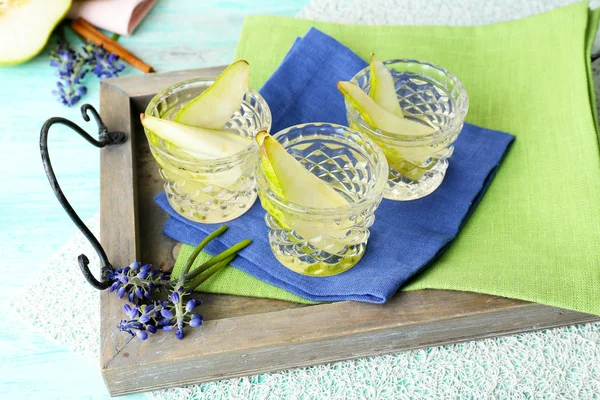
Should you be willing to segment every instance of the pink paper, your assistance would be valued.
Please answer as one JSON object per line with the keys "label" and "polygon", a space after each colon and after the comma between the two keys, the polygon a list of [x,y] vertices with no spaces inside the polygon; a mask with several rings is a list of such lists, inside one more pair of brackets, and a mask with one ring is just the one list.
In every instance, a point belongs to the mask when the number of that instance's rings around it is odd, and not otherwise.
{"label": "pink paper", "polygon": [[157,0],[91,0],[87,1],[74,1],[68,16],[69,19],[83,18],[93,25],[99,28],[123,35],[130,35],[150,10],[156,3]]}

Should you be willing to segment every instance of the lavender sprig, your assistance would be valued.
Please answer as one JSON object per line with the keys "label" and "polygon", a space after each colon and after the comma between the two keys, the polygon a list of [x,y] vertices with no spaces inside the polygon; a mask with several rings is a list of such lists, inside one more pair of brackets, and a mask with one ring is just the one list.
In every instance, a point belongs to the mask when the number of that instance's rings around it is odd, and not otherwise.
{"label": "lavender sprig", "polygon": [[193,299],[186,300],[192,294],[192,290],[176,284],[169,296],[169,300],[168,301],[169,307],[163,309],[162,314],[169,324],[169,325],[163,327],[163,331],[169,331],[175,328],[175,335],[180,340],[184,338],[184,326],[187,324],[193,327],[199,326],[203,323],[202,315],[193,313],[191,312],[202,303]]}
{"label": "lavender sprig", "polygon": [[57,84],[57,90],[53,91],[53,94],[58,97],[59,101],[66,106],[71,106],[77,103],[87,91],[86,87],[81,84],[88,71],[85,65],[86,59],[82,55],[70,48],[67,42],[63,40],[58,40],[57,50],[52,51],[50,55],[51,61],[51,66],[57,68],[57,74],[59,77]]}
{"label": "lavender sprig", "polygon": [[55,68],[59,79],[56,84],[57,89],[52,92],[57,97],[59,102],[69,107],[75,105],[87,92],[87,88],[83,85],[83,81],[90,70],[100,79],[115,77],[124,70],[125,65],[119,62],[119,57],[113,53],[110,53],[100,46],[92,44],[87,44],[77,48],[70,47],[68,43],[64,38],[60,38],[57,43],[57,49],[50,51],[50,65]]}
{"label": "lavender sprig", "polygon": [[152,265],[148,264],[143,266],[138,262],[134,262],[127,267],[113,270],[109,275],[109,279],[114,281],[108,290],[111,292],[116,291],[119,298],[123,298],[126,294],[129,301],[134,304],[139,304],[145,299],[152,300],[152,292],[166,291],[170,285],[170,274],[159,270],[152,269]]}
{"label": "lavender sprig", "polygon": [[[194,250],[177,281],[170,281],[170,275],[161,271],[152,269],[150,264],[145,265],[135,262],[124,268],[113,270],[109,277],[113,282],[110,288],[110,292],[116,292],[120,298],[126,297],[132,304],[125,304],[123,308],[126,318],[120,322],[117,329],[136,336],[142,340],[146,340],[149,333],[154,334],[160,329],[167,332],[175,329],[175,336],[179,339],[183,339],[185,326],[197,327],[202,325],[203,321],[202,315],[193,312],[202,302],[191,298],[192,290],[229,263],[236,257],[238,251],[250,244],[250,240],[243,241],[216,256],[193,271],[193,275],[188,273],[198,255],[209,242],[226,231],[227,227],[222,226],[202,241]],[[157,298],[160,294],[161,299]]]}
{"label": "lavender sprig", "polygon": [[92,71],[98,78],[102,79],[106,78],[117,77],[119,73],[123,71],[125,67],[125,65],[118,62],[120,57],[115,54],[107,51],[101,46],[97,46],[92,44],[88,44],[83,48],[87,61],[92,69]]}

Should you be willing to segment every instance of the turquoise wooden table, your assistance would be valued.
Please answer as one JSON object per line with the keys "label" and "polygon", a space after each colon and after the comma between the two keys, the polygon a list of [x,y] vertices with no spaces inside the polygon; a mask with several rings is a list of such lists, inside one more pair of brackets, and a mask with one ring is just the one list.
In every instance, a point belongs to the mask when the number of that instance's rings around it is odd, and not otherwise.
{"label": "turquoise wooden table", "polygon": [[[42,335],[9,313],[7,303],[15,298],[48,257],[75,233],[75,228],[60,207],[49,187],[40,159],[38,142],[40,128],[47,117],[62,116],[82,123],[78,106],[86,102],[98,107],[98,81],[89,78],[88,93],[76,107],[68,108],[59,104],[51,93],[55,84],[54,71],[49,65],[48,51],[54,46],[53,40],[38,57],[23,65],[0,69],[0,98],[3,106],[0,112],[0,175],[3,189],[0,193],[0,269],[3,278],[0,282],[0,302],[3,306],[0,318],[0,398],[8,399],[39,398],[108,398],[97,362],[91,362],[69,352],[45,339]],[[120,42],[158,71],[185,69],[225,64],[231,61],[244,17],[249,14],[271,14],[293,16],[306,4],[307,0],[203,0],[160,0],[132,37],[121,37]],[[99,211],[99,153],[69,130],[56,128],[50,138],[51,157],[62,187],[73,206],[85,221]],[[125,74],[139,74],[137,70],[128,67]],[[130,398],[145,398],[141,395]]]}
{"label": "turquoise wooden table", "polygon": [[[19,302],[22,290],[41,269],[50,255],[75,234],[75,230],[51,192],[41,165],[38,144],[40,127],[48,117],[61,116],[81,122],[79,108],[69,109],[56,102],[51,92],[55,86],[54,72],[49,66],[48,52],[52,44],[40,56],[21,66],[0,69],[0,177],[3,189],[0,193],[0,273],[0,305],[0,399],[108,398],[97,361],[86,359],[48,341],[43,335],[12,314],[8,302]],[[238,398],[285,398],[285,394],[304,392],[301,398],[324,397],[386,398],[391,393],[427,393],[431,390],[452,390],[456,398],[597,398],[600,390],[600,323],[577,326],[427,349],[334,364],[328,367],[299,370],[211,384],[202,398],[228,398],[222,393],[236,393]],[[535,14],[577,0],[504,0],[497,2],[466,0],[441,8],[438,0],[394,0],[399,12],[387,13],[388,0],[325,0],[159,0],[158,4],[132,37],[119,41],[159,71],[177,70],[223,64],[231,61],[244,16],[248,14],[295,15],[308,3],[301,15],[312,18],[328,17],[339,22],[411,24],[483,24]],[[54,167],[67,196],[84,221],[96,214],[99,208],[99,153],[70,131],[56,127],[49,142]],[[98,82],[90,78],[88,95],[82,100],[98,107]],[[129,67],[125,74],[139,74]],[[37,304],[27,304],[34,312]],[[146,394],[127,398],[147,398]]]}

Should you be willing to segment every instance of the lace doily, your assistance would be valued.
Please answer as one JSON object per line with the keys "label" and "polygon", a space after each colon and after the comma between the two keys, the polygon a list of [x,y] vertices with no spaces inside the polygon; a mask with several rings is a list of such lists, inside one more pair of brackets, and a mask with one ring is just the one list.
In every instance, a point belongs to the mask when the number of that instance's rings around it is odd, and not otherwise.
{"label": "lace doily", "polygon": [[[334,399],[409,398],[555,398],[592,399],[600,392],[600,323],[595,323],[425,349],[323,365],[153,392],[148,395],[155,399],[297,399],[320,398]],[[46,335],[74,352],[97,360],[99,348],[99,293],[88,285],[79,271],[75,260],[78,254],[94,254],[93,249],[80,233],[56,253],[12,306],[26,320]],[[464,0],[445,7],[442,1],[394,0],[312,0],[300,13],[298,17],[347,23],[413,25],[431,24],[474,25],[519,18],[548,10],[557,6],[572,4],[574,0],[557,0],[550,2],[541,0],[489,2],[485,0]],[[98,216],[87,222],[93,233],[98,234]],[[97,257],[91,257],[91,270],[98,270]],[[28,304],[37,304],[35,308],[23,306]],[[591,3],[600,4],[600,0]]]}

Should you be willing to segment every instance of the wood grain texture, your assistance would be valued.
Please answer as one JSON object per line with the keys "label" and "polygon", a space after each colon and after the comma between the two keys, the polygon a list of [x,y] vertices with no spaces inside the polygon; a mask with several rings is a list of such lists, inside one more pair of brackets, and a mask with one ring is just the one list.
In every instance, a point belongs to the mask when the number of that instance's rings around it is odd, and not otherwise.
{"label": "wood grain texture", "polygon": [[[124,132],[127,138],[123,144],[107,146],[101,150],[100,165],[100,214],[101,218],[100,241],[112,265],[116,268],[124,267],[134,260],[140,260],[140,251],[138,235],[137,198],[137,178],[134,152],[136,139],[132,125],[132,113],[129,98],[125,93],[102,81],[100,92],[100,114],[109,132]],[[101,296],[101,308],[105,317],[101,319],[100,363],[104,367],[131,338],[120,334],[116,327],[122,318],[122,301],[108,291],[102,291]]]}
{"label": "wood grain texture", "polygon": [[[169,387],[254,374],[293,367],[299,367],[434,346],[596,320],[595,315],[583,319],[581,314],[563,310],[500,298],[489,298],[469,293],[426,290],[400,294],[385,306],[347,303],[306,307],[291,314],[285,311],[264,315],[259,319],[249,316],[207,322],[202,329],[193,332],[185,352],[181,351],[181,345],[165,336],[155,338],[161,345],[160,351],[144,342],[133,341],[118,355],[104,372],[111,394],[118,395],[140,391],[139,381],[145,382],[143,390]],[[464,312],[450,316],[445,306],[439,307],[438,300],[445,299],[454,306],[464,307]],[[423,321],[423,314],[429,316]]]}
{"label": "wood grain texture", "polygon": [[[158,333],[151,342],[129,341],[120,347],[102,348],[109,352],[102,355],[102,372],[110,393],[116,395],[169,387],[361,357],[392,353],[398,351],[600,320],[600,317],[501,297],[454,291],[423,290],[396,294],[387,304],[379,305],[350,302],[302,306],[280,301],[223,295],[208,295],[208,307],[203,309],[205,323],[202,329],[188,331],[184,345],[171,334]],[[153,160],[137,117],[154,94],[177,81],[201,76],[211,78],[220,72],[222,67],[107,80],[104,84],[110,91],[102,91],[101,95],[107,94],[115,105],[114,94],[131,99],[128,107],[113,106],[101,116],[113,126],[127,126],[127,118],[134,116],[130,124],[132,141],[120,151],[130,155],[130,146],[134,146],[135,159],[123,158],[124,166],[102,155],[102,165],[110,179],[102,182],[115,187],[117,174],[118,187],[136,187],[140,194],[133,203],[124,199],[125,208],[102,207],[101,230],[123,217],[135,216],[135,208],[143,215],[144,228],[109,252],[109,257],[114,256],[112,251],[122,251],[130,257],[131,248],[139,248],[145,261],[160,265],[173,263],[174,242],[160,234],[166,216],[151,200],[162,188],[157,165]],[[121,305],[102,301],[102,318],[111,322],[102,324],[110,329],[116,313],[121,316]],[[116,173],[121,168],[134,168],[136,176]]]}

